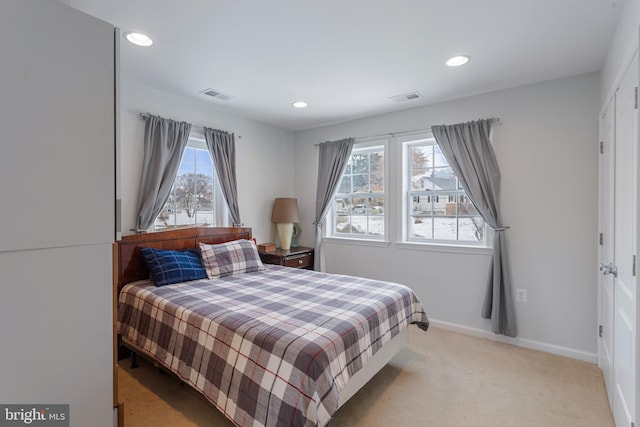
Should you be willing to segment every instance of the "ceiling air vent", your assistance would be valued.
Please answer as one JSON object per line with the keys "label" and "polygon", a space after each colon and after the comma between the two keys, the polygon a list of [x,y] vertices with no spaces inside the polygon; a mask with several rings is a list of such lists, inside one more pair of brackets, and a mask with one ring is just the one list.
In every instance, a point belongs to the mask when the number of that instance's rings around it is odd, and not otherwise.
{"label": "ceiling air vent", "polygon": [[232,98],[228,95],[221,93],[221,92],[214,89],[209,88],[202,91],[199,93],[219,100],[223,100],[226,101],[231,99]]}
{"label": "ceiling air vent", "polygon": [[408,93],[400,95],[390,97],[391,100],[395,102],[402,102],[409,101],[422,98],[422,95],[418,92],[410,92],[412,93]]}

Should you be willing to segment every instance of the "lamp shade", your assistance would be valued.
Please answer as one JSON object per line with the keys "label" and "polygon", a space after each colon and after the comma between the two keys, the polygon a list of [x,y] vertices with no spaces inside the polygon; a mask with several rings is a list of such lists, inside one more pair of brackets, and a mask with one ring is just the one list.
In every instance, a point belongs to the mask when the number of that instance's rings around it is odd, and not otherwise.
{"label": "lamp shade", "polygon": [[275,223],[295,223],[299,222],[299,218],[298,209],[297,199],[293,198],[276,198],[274,201],[271,221]]}

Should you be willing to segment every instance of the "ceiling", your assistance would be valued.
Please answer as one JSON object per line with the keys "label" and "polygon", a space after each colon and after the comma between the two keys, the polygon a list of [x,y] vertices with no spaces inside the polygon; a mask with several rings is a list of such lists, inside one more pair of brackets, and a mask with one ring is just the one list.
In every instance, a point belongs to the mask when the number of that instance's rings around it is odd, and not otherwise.
{"label": "ceiling", "polygon": [[[231,113],[295,131],[531,83],[601,70],[623,0],[267,0],[59,0],[64,3],[109,22],[125,31],[139,31],[148,34],[156,43],[146,49],[121,40],[121,77],[164,91],[214,104]],[[470,55],[471,62],[455,69],[444,65],[446,58],[458,54]],[[227,101],[206,97],[199,93],[209,87],[231,97]],[[417,91],[423,96],[418,99],[396,103],[390,97]],[[298,100],[308,101],[308,108],[296,109],[290,104]]]}

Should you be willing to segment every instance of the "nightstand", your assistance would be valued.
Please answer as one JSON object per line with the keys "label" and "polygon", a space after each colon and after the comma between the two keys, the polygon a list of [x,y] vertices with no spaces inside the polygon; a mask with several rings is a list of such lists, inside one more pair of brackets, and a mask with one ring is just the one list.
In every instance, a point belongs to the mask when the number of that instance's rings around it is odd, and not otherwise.
{"label": "nightstand", "polygon": [[313,270],[314,264],[314,249],[309,247],[303,247],[301,246],[287,250],[277,249],[274,251],[265,252],[259,251],[260,257],[263,263],[286,266],[296,268]]}

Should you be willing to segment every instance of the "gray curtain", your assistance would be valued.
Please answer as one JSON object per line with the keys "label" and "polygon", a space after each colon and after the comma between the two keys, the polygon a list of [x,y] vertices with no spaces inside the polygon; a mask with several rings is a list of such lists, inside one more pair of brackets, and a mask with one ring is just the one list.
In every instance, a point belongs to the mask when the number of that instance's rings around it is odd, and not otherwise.
{"label": "gray curtain", "polygon": [[191,124],[184,122],[178,122],[152,115],[146,113],[145,118],[144,156],[138,204],[137,232],[145,232],[151,226],[169,197],[174,180],[176,176],[184,149],[187,144],[191,128]]}
{"label": "gray curtain", "polygon": [[512,294],[511,275],[506,248],[505,226],[503,225],[499,206],[500,182],[500,171],[490,141],[490,135],[493,119],[488,119],[460,124],[432,126],[432,132],[445,157],[474,205],[484,220],[495,231],[492,260],[481,317],[492,320],[492,332],[515,338],[517,331]]}
{"label": "gray curtain", "polygon": [[238,202],[235,153],[235,139],[234,134],[204,127],[203,130],[208,149],[213,160],[222,191],[228,206],[231,219],[233,226],[241,226],[241,221]]}
{"label": "gray curtain", "polygon": [[315,221],[316,231],[314,266],[314,270],[320,270],[321,264],[322,226],[326,217],[347,165],[356,138],[348,138],[342,140],[334,141],[330,141],[319,144],[319,160],[316,201]]}

